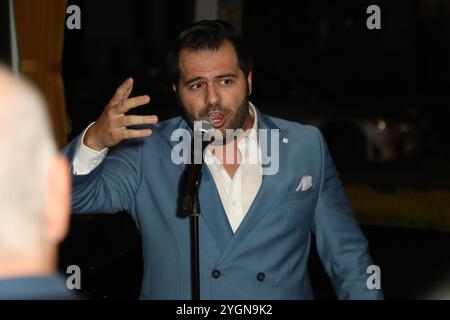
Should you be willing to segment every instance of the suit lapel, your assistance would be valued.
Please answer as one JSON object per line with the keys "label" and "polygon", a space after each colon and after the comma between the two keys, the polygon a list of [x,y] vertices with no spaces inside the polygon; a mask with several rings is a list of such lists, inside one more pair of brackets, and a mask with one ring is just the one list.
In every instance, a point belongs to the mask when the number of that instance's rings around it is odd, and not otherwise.
{"label": "suit lapel", "polygon": [[222,252],[233,236],[233,232],[230,225],[221,200],[216,187],[214,179],[206,164],[203,168],[203,175],[200,187],[199,196],[201,213],[200,216],[205,222],[215,239],[218,246]]}
{"label": "suit lapel", "polygon": [[[206,225],[212,234],[218,246],[222,252],[232,237],[233,233],[216,187],[214,179],[206,164],[203,167],[203,175],[199,190],[200,210],[201,208],[200,219],[203,219]],[[170,145],[171,149],[177,145],[180,141],[172,141],[171,137],[173,130],[181,128],[189,130],[191,132],[190,128],[183,118],[174,127],[166,127],[161,130],[161,135],[165,138],[166,142]],[[182,173],[187,165],[181,164],[176,166],[178,170]]]}
{"label": "suit lapel", "polygon": [[267,130],[268,134],[266,134],[268,141],[262,141],[263,135],[259,136],[262,155],[262,162],[268,164],[268,155],[272,155],[276,150],[271,149],[270,136],[270,130],[279,129],[279,137],[277,137],[279,148],[279,169],[276,174],[268,175],[264,175],[261,186],[250,208],[242,222],[223,253],[219,263],[226,259],[248,235],[265,215],[272,211],[272,207],[275,205],[285,188],[285,178],[286,172],[282,169],[286,168],[285,163],[287,159],[286,155],[287,151],[287,145],[281,141],[288,136],[288,130],[281,131],[271,120],[257,110],[258,114],[259,124],[258,122],[259,129],[263,129]]}

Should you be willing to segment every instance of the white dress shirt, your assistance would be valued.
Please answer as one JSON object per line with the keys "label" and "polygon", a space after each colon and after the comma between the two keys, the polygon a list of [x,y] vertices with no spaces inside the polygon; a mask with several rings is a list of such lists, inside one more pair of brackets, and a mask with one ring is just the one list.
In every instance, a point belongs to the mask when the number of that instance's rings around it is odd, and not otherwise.
{"label": "white dress shirt", "polygon": [[[238,142],[237,148],[239,153],[240,163],[232,178],[223,166],[223,157],[219,156],[218,157],[213,154],[212,149],[215,149],[217,155],[225,148],[218,149],[209,147],[205,154],[205,161],[213,177],[231,228],[235,232],[245,217],[259,190],[262,183],[261,164],[261,154],[258,141],[258,128],[257,115],[253,105],[250,104],[250,111],[254,118],[253,127]],[[226,148],[225,152],[233,149],[231,148]],[[226,159],[233,158],[228,156]]]}
{"label": "white dress shirt", "polygon": [[93,122],[85,129],[79,141],[78,141],[73,162],[73,175],[87,175],[99,165],[107,155],[109,149],[105,148],[99,152],[88,147],[83,143],[85,135],[87,131],[94,123]]}
{"label": "white dress shirt", "polygon": [[[258,192],[262,182],[261,157],[261,152],[258,141],[258,123],[257,114],[254,107],[250,102],[250,112],[254,117],[253,127],[245,133],[243,137],[239,138],[237,148],[239,153],[240,163],[232,178],[228,173],[222,164],[221,152],[227,151],[231,148],[221,148],[209,146],[205,154],[205,163],[208,167],[214,179],[224,209],[233,232],[235,232],[245,217]],[[108,147],[100,151],[96,151],[86,146],[83,142],[85,134],[92,123],[84,131],[77,146],[73,162],[73,173],[76,175],[83,175],[88,174],[100,164],[106,156],[108,152]]]}

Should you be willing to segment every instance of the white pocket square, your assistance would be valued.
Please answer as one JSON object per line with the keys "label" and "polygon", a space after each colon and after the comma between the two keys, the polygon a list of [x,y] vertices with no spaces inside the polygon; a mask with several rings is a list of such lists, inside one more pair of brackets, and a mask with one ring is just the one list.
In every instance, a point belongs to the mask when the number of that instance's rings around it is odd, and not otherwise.
{"label": "white pocket square", "polygon": [[300,182],[298,186],[295,191],[298,192],[299,190],[304,191],[305,191],[309,190],[312,186],[312,178],[310,175],[306,175],[302,177]]}

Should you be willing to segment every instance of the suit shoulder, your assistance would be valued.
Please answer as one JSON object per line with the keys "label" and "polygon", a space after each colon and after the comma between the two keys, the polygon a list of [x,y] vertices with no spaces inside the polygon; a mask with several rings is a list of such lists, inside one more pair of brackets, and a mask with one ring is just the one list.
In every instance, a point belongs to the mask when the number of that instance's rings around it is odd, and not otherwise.
{"label": "suit shoulder", "polygon": [[142,138],[136,138],[123,140],[118,146],[124,148],[131,146],[136,149],[136,145],[148,145],[159,144],[162,140],[166,139],[170,139],[173,132],[175,130],[186,125],[183,117],[180,116],[161,121],[154,125],[141,125],[129,126],[131,128],[139,130],[144,129],[148,129],[152,130],[152,135]]}
{"label": "suit shoulder", "polygon": [[146,137],[146,140],[150,141],[154,141],[156,136],[161,137],[159,138],[166,137],[170,137],[173,132],[177,129],[181,128],[186,127],[186,123],[183,117],[179,116],[171,118],[161,121],[154,125],[145,126],[145,128],[147,128],[151,129],[153,133],[150,137]]}
{"label": "suit shoulder", "polygon": [[153,126],[155,127],[157,131],[163,131],[172,130],[176,128],[180,127],[181,123],[184,122],[184,118],[182,116],[178,116],[176,117],[170,118],[159,122],[155,125]]}
{"label": "suit shoulder", "polygon": [[289,134],[292,136],[297,137],[297,136],[302,138],[302,140],[306,138],[307,139],[311,139],[315,140],[319,139],[322,135],[320,129],[312,125],[301,123],[280,118],[270,116],[269,118],[282,130],[289,130]]}

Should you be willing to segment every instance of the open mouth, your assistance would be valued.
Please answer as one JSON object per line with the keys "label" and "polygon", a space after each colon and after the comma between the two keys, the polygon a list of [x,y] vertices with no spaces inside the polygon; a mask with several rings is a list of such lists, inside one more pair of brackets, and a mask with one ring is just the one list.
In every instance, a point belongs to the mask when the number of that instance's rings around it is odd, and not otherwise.
{"label": "open mouth", "polygon": [[213,111],[208,113],[208,118],[212,121],[215,128],[220,128],[225,123],[226,119],[225,115],[223,113],[215,111]]}

